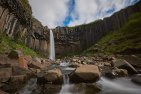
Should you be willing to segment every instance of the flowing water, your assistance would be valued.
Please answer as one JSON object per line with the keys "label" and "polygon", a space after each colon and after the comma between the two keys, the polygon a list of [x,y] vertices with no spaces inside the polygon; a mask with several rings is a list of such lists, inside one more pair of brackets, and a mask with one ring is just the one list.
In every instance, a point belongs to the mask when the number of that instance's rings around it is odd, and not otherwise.
{"label": "flowing water", "polygon": [[69,76],[69,74],[75,70],[75,68],[69,68],[68,65],[69,67],[69,63],[65,62],[64,62],[60,63],[60,65],[61,71],[63,75],[63,80],[64,84],[63,84],[61,89],[59,93],[60,94],[73,94],[69,91],[73,88],[73,85],[70,85]]}
{"label": "flowing water", "polygon": [[[69,77],[70,76],[66,75],[64,77],[64,84],[63,84],[61,89],[60,87],[60,92],[53,93],[49,92],[46,92],[50,90],[48,90],[43,94],[141,94],[141,86],[135,84],[130,81],[132,79],[128,78],[123,78],[113,79],[113,80],[105,78],[106,77],[101,77],[101,79],[95,84],[92,83],[88,84],[89,85],[82,83],[84,84],[70,84],[69,81]],[[35,78],[31,78],[33,79],[30,79],[25,87],[16,93],[17,94],[42,94],[40,90],[37,86],[36,81],[38,80]],[[92,87],[100,87],[102,90],[99,92],[95,92],[94,88]],[[55,86],[54,84],[54,87],[53,92],[54,90],[57,86],[57,85]],[[34,93],[35,90],[39,92]],[[48,85],[47,86],[48,88]]]}
{"label": "flowing water", "polygon": [[26,85],[19,91],[17,91],[19,92],[15,94],[31,94],[33,91],[34,90],[37,88],[37,84],[35,83],[37,83],[37,79],[35,78],[31,78],[33,79],[30,79]]}
{"label": "flowing water", "polygon": [[49,59],[54,60],[55,60],[55,49],[54,38],[52,30],[50,30],[50,54]]}
{"label": "flowing water", "polygon": [[[69,74],[70,74],[76,69],[74,68],[67,67],[69,66],[69,63],[66,63],[64,62],[59,65],[61,66],[59,66],[63,75],[63,79],[64,83],[62,86],[63,87],[58,87],[58,85],[54,85],[53,88],[49,88],[51,89],[46,90],[44,94],[136,94],[141,94],[141,86],[138,85],[131,82],[131,78],[126,77],[114,79],[108,79],[104,77],[100,77],[102,78],[95,84],[91,83],[87,84],[83,83],[79,84],[71,84],[69,80]],[[36,83],[37,81],[37,79],[35,78],[31,78],[33,79],[30,79],[25,87],[18,92],[17,94],[42,94],[39,88]],[[98,88],[102,89],[100,90],[102,91],[97,91]],[[49,87],[49,83],[48,85],[45,86],[48,87]],[[36,93],[34,92],[35,90],[37,91]],[[55,93],[54,92],[52,93],[52,91],[55,91]]]}
{"label": "flowing water", "polygon": [[103,76],[100,81],[97,83],[101,84],[102,88],[102,92],[99,94],[141,94],[141,86],[135,85],[137,84],[132,83],[130,78],[120,78],[112,80],[104,78]]}

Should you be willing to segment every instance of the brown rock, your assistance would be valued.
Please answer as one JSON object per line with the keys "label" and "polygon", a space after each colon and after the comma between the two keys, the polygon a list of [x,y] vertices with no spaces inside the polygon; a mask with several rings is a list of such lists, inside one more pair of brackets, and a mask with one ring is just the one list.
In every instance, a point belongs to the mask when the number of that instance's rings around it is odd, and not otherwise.
{"label": "brown rock", "polygon": [[10,94],[6,92],[5,92],[1,90],[0,89],[0,94]]}
{"label": "brown rock", "polygon": [[9,58],[13,59],[17,59],[21,56],[23,55],[21,51],[17,50],[14,50],[10,52],[8,56]]}
{"label": "brown rock", "polygon": [[114,63],[114,67],[121,68],[119,69],[124,69],[128,70],[129,74],[133,74],[138,72],[137,71],[130,63],[125,60],[119,59],[116,60],[112,63]]}
{"label": "brown rock", "polygon": [[28,67],[38,69],[42,69],[43,67],[43,65],[39,62],[32,61],[28,66]]}
{"label": "brown rock", "polygon": [[141,85],[141,76],[137,76],[135,77],[134,77],[130,80],[133,82],[139,85]]}
{"label": "brown rock", "polygon": [[20,56],[18,60],[19,62],[19,66],[23,68],[28,69],[27,63],[24,57],[22,56]]}
{"label": "brown rock", "polygon": [[100,72],[97,66],[93,65],[83,65],[79,67],[76,69],[76,70],[70,77],[71,82],[80,83],[82,82],[89,83],[98,81],[100,78],[101,73]]}
{"label": "brown rock", "polygon": [[63,82],[62,79],[63,81],[62,76],[62,74],[60,69],[51,69],[53,70],[49,70],[45,76],[45,78],[47,82],[51,82],[55,84],[59,84]]}
{"label": "brown rock", "polygon": [[30,64],[32,60],[32,57],[30,56],[24,56],[24,58],[27,64]]}
{"label": "brown rock", "polygon": [[128,71],[124,69],[119,69],[117,68],[111,71],[106,72],[105,75],[106,77],[110,78],[114,79],[112,78],[121,77],[127,77],[128,75]]}
{"label": "brown rock", "polygon": [[29,71],[27,69],[19,67],[20,66],[13,66],[12,69],[12,74],[15,75],[24,75],[28,73]]}
{"label": "brown rock", "polygon": [[2,90],[9,92],[11,93],[9,94],[13,94],[17,91],[22,87],[23,87],[23,86],[25,83],[27,79],[26,75],[19,75],[15,76],[11,76],[10,80],[7,82],[8,83],[2,86]]}
{"label": "brown rock", "polygon": [[6,82],[12,75],[12,68],[0,68],[0,82]]}

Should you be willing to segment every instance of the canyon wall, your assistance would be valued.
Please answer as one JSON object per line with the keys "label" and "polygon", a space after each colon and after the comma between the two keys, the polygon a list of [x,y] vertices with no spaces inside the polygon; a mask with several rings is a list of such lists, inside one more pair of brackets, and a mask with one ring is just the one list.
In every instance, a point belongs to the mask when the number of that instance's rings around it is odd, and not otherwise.
{"label": "canyon wall", "polygon": [[[48,55],[49,41],[49,30],[47,26],[45,28],[38,20],[33,17],[32,16],[32,10],[28,2],[28,0],[0,0],[0,32],[5,34],[10,37],[14,40],[22,42],[30,48],[42,54],[47,56]],[[56,27],[53,31],[55,39],[56,56],[57,55],[64,55],[71,52],[72,53],[76,53],[93,45],[94,44],[109,32],[111,31],[113,32],[117,30],[123,26],[128,20],[129,17],[133,14],[139,12],[141,12],[141,1],[138,2],[138,3],[132,6],[130,6],[115,13],[110,17],[105,18],[102,20],[98,20],[94,22],[87,24],[74,27]]]}
{"label": "canyon wall", "polygon": [[48,33],[49,29],[47,27],[43,27],[41,23],[36,19],[33,17],[32,16],[32,10],[28,2],[28,0],[0,0],[0,29],[1,33],[3,33],[12,38],[12,39],[25,44],[30,48],[45,55],[47,55],[48,49]]}
{"label": "canyon wall", "polygon": [[[70,52],[75,51],[80,51],[86,49],[91,46],[93,45],[104,36],[109,32],[115,32],[125,24],[128,20],[131,15],[137,13],[137,12],[141,12],[141,1],[139,1],[139,2],[132,6],[130,6],[115,13],[111,16],[103,19],[104,20],[98,20],[94,22],[87,24],[74,27],[59,27],[54,30],[55,32],[55,36],[58,44],[59,44],[62,46],[57,46],[59,50],[60,48],[64,50],[63,52],[66,52],[66,50]],[[71,43],[75,43],[76,46],[75,46],[71,49],[70,49],[72,45],[74,45],[74,44]],[[61,45],[68,45],[67,47],[65,46],[61,47],[63,46]],[[71,46],[69,46],[70,44]]]}

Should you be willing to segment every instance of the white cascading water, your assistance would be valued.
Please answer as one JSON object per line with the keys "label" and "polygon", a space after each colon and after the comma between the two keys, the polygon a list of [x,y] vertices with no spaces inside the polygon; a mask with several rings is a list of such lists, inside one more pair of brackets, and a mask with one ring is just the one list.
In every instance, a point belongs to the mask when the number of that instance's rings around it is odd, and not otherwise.
{"label": "white cascading water", "polygon": [[50,30],[50,52],[49,59],[54,60],[55,60],[55,49],[54,38],[52,30]]}
{"label": "white cascading water", "polygon": [[76,69],[72,68],[67,67],[69,66],[69,63],[63,62],[61,63],[60,64],[61,71],[63,75],[63,80],[64,84],[63,84],[61,89],[59,93],[60,94],[74,94],[70,91],[71,89],[72,87],[73,89],[73,85],[70,85],[69,79],[70,81],[69,76],[69,74]]}
{"label": "white cascading water", "polygon": [[140,86],[139,86],[135,84],[130,81],[132,79],[124,78],[120,78],[112,80],[104,78],[105,77],[101,77],[101,80],[97,83],[100,83],[101,84],[103,89],[101,94],[141,94],[141,91]]}

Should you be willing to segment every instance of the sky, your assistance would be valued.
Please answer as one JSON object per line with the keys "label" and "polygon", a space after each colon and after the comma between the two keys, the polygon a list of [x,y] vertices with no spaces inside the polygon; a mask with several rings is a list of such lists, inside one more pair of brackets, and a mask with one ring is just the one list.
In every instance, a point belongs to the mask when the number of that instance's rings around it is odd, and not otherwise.
{"label": "sky", "polygon": [[48,26],[50,28],[54,28],[58,26],[74,26],[82,24],[86,24],[99,19],[104,19],[102,18],[110,16],[115,12],[116,12],[124,8],[137,2],[139,0],[29,0],[29,2],[32,8],[33,16],[39,20],[40,21],[41,21],[44,26]]}

